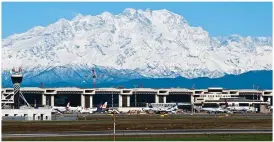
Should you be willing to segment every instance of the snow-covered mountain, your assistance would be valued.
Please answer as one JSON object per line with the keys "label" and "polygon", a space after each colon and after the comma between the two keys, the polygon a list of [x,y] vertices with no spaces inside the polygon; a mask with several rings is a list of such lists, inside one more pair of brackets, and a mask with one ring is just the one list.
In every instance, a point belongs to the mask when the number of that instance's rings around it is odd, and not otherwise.
{"label": "snow-covered mountain", "polygon": [[242,37],[239,35],[232,35],[228,37],[211,37],[208,32],[200,27],[192,27],[183,16],[174,13],[167,10],[137,10],[128,8],[118,15],[113,15],[107,12],[94,16],[89,15],[85,16],[80,14],[71,20],[61,19],[56,22],[45,27],[38,26],[31,29],[24,33],[12,35],[2,40],[2,73],[4,80],[9,80],[8,70],[17,66],[22,66],[25,73],[25,80],[36,82],[44,81],[59,82],[57,81],[72,82],[82,82],[90,72],[91,67],[96,66],[96,70],[99,74],[98,81],[104,82],[115,81],[123,81],[138,78],[172,78],[180,76],[188,78],[206,77],[213,78],[221,77],[227,74],[239,74],[250,71],[259,70],[272,70],[272,37]]}

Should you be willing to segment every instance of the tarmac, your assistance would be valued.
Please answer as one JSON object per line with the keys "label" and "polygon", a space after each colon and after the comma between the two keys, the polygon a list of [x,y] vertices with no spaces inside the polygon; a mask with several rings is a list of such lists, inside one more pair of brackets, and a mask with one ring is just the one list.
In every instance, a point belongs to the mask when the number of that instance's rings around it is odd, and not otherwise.
{"label": "tarmac", "polygon": [[[256,133],[272,133],[272,129],[197,129],[193,130],[117,130],[114,135],[157,135],[182,134],[234,134],[249,133],[247,134]],[[113,135],[114,130],[110,130],[106,131],[90,131],[86,132],[82,131],[70,132],[57,132],[29,133],[20,134],[8,133],[3,133],[2,136],[3,138],[18,137],[47,137],[74,136],[108,136]]]}
{"label": "tarmac", "polygon": [[[191,113],[187,114],[168,114],[168,116],[178,116],[185,117],[202,118],[212,118],[216,117],[235,116],[244,118],[249,117],[247,118],[260,119],[265,119],[269,118],[272,119],[272,113],[268,114],[254,113],[236,113],[231,115],[229,114],[224,114],[220,113],[216,114],[200,113],[196,113],[190,114]],[[110,114],[64,114],[60,115],[51,115],[54,117],[58,117],[62,116],[63,117],[94,117],[99,116],[104,117],[104,116],[108,117]],[[116,114],[116,117],[123,116],[130,116],[128,117],[137,116],[159,116],[162,114],[130,114],[125,113],[121,114]]]}

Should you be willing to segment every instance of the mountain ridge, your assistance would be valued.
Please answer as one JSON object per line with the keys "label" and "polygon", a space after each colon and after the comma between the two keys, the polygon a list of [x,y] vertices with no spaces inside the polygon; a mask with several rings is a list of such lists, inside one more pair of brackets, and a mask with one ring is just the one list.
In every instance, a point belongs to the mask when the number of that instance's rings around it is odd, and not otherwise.
{"label": "mountain ridge", "polygon": [[[194,87],[196,89],[205,89],[211,87],[221,87],[225,89],[253,89],[253,85],[259,86],[260,90],[268,89],[272,90],[273,88],[272,77],[273,79],[273,71],[252,71],[250,72],[244,73],[240,75],[226,75],[221,78],[213,78],[213,79],[205,77],[201,78],[190,79],[182,77],[172,78],[153,78],[133,79],[129,81],[114,83],[102,83],[95,85],[99,88],[110,87],[120,87],[122,86],[126,88],[133,88],[136,84],[139,88],[142,83],[142,88],[178,88],[176,87],[184,88],[188,88],[190,89]],[[57,87],[68,87],[89,88],[93,88],[92,79],[87,82],[83,83],[79,82],[80,83],[66,82],[53,82],[55,83],[45,82],[43,84],[45,88]],[[40,83],[38,82],[35,83],[27,81],[27,82],[23,80],[22,87],[40,87]],[[3,87],[12,87],[11,80],[8,84],[2,81]]]}
{"label": "mountain ridge", "polygon": [[[246,72],[264,70],[272,70],[272,37],[244,37],[235,34],[227,37],[210,37],[209,33],[201,27],[191,27],[184,17],[169,11],[165,9],[161,10],[137,10],[129,8],[116,15],[106,12],[96,16],[86,15],[78,15],[71,20],[67,20],[63,18],[54,23],[44,27],[40,26],[31,29],[24,33],[12,35],[2,40],[2,58],[4,62],[2,64],[2,73],[4,80],[9,78],[8,71],[15,66],[22,66],[27,77],[37,77],[34,83],[42,81],[44,82],[49,81],[53,82],[64,81],[81,82],[86,75],[90,73],[91,68],[95,66],[97,71],[104,70],[100,75],[105,77],[98,78],[98,83],[109,82],[118,82],[141,78],[175,78],[181,76],[187,78],[197,78],[201,77],[218,78],[228,74],[239,75]],[[48,75],[52,79],[46,79]],[[120,79],[120,76],[125,79]]]}

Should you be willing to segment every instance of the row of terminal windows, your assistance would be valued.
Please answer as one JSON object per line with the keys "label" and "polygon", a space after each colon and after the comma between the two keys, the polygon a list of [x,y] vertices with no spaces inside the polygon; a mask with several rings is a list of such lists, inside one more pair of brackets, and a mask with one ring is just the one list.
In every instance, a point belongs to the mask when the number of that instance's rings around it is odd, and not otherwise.
{"label": "row of terminal windows", "polygon": [[200,97],[222,97],[226,98],[227,97],[231,97],[231,95],[200,95]]}

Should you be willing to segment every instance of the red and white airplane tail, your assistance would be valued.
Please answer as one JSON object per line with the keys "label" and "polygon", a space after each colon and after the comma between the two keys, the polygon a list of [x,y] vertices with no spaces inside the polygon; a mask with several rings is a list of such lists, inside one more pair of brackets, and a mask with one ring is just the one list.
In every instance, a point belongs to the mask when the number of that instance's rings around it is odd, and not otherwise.
{"label": "red and white airplane tail", "polygon": [[103,108],[107,108],[107,102],[105,102],[102,107]]}
{"label": "red and white airplane tail", "polygon": [[70,103],[69,101],[66,107],[67,111],[70,107]]}

